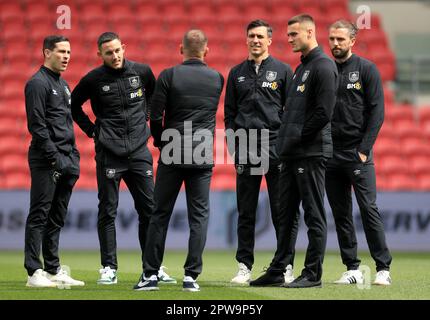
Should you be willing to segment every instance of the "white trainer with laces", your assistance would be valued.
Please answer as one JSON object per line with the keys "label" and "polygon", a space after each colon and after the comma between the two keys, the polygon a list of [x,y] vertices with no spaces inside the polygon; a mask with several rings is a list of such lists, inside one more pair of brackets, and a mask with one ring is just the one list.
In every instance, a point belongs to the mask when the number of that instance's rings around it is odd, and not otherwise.
{"label": "white trainer with laces", "polygon": [[284,275],[286,285],[294,281],[294,275],[293,268],[291,264],[287,265]]}
{"label": "white trainer with laces", "polygon": [[373,284],[378,285],[391,285],[392,279],[391,281],[390,272],[386,270],[382,270],[378,272],[377,271],[375,278],[375,282],[374,280]]}
{"label": "white trainer with laces", "polygon": [[50,280],[58,285],[75,286],[83,286],[86,284],[82,281],[76,280],[69,276],[67,271],[61,268],[60,269],[57,274],[53,275],[47,273],[46,277]]}
{"label": "white trainer with laces", "polygon": [[238,265],[239,269],[237,274],[231,281],[231,283],[240,284],[247,284],[250,282],[251,278],[251,270],[249,270],[247,266],[243,263],[239,263]]}
{"label": "white trainer with laces", "polygon": [[158,282],[161,283],[172,284],[176,284],[177,282],[177,280],[169,276],[164,270],[167,269],[165,266],[161,266],[159,270],[157,275],[158,279]]}
{"label": "white trainer with laces", "polygon": [[364,282],[364,278],[362,272],[359,270],[349,270],[345,272],[344,272],[340,278],[337,280],[333,282],[336,284],[363,284]]}
{"label": "white trainer with laces", "polygon": [[184,276],[183,283],[183,291],[196,292],[200,291],[200,287],[196,281],[190,276]]}
{"label": "white trainer with laces", "polygon": [[57,287],[56,283],[53,282],[46,277],[46,272],[45,272],[41,269],[37,269],[33,274],[32,276],[28,276],[28,279],[26,285],[28,287],[36,287],[40,288],[47,287]]}
{"label": "white trainer with laces", "polygon": [[101,277],[97,280],[97,284],[109,285],[113,284],[117,284],[117,272],[115,269],[111,269],[109,266],[99,270],[100,276]]}

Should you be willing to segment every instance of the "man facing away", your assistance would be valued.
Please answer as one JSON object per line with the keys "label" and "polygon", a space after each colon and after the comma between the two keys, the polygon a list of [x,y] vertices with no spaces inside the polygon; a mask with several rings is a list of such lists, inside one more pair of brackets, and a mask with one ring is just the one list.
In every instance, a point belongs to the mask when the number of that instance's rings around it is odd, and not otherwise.
{"label": "man facing away", "polygon": [[332,54],[334,56],[341,81],[337,94],[337,100],[332,122],[332,132],[334,151],[333,158],[328,161],[325,184],[327,195],[334,217],[342,261],[348,270],[334,283],[341,284],[362,284],[364,280],[362,273],[359,269],[360,261],[357,256],[357,242],[353,220],[352,209],[351,187],[353,187],[360,210],[364,230],[371,255],[376,263],[376,275],[374,284],[381,285],[391,285],[391,279],[389,271],[392,258],[386,243],[383,225],[376,203],[376,177],[372,149],[384,119],[384,98],[382,82],[376,66],[371,62],[352,53],[358,31],[357,27],[349,21],[339,20],[332,24],[329,29],[329,43]]}
{"label": "man facing away", "polygon": [[[150,135],[150,131],[147,122],[147,114],[155,83],[155,78],[152,71],[148,65],[130,61],[124,58],[125,47],[117,34],[110,32],[104,32],[98,39],[98,56],[103,60],[103,65],[91,71],[82,78],[72,93],[72,111],[73,119],[86,134],[95,141],[97,179],[99,203],[98,220],[98,235],[100,244],[101,262],[100,277],[97,283],[107,285],[116,284],[118,267],[115,222],[119,198],[119,188],[121,180],[125,182],[133,198],[135,207],[138,214],[138,235],[143,258],[149,220],[153,210],[153,191],[154,187],[152,161],[152,156],[147,146],[147,141]],[[96,120],[94,124],[84,112],[82,106],[89,98]],[[176,283],[160,268],[160,276],[162,281]]]}
{"label": "man facing away", "polygon": [[[154,195],[155,207],[148,231],[148,237],[145,249],[144,271],[134,289],[145,291],[158,290],[157,272],[163,259],[168,226],[178,194],[183,183],[185,184],[190,232],[187,257],[184,266],[183,291],[201,291],[196,279],[201,274],[203,265],[202,256],[206,240],[209,216],[209,195],[213,164],[213,144],[217,109],[224,82],[223,76],[218,72],[208,67],[203,61],[208,51],[206,35],[200,30],[189,30],[184,36],[180,48],[183,59],[183,63],[162,71],[157,81],[151,109],[151,131],[154,138],[154,145],[160,148],[161,152],[157,172]],[[167,143],[170,137],[174,138]]]}
{"label": "man facing away", "polygon": [[[79,176],[79,154],[76,148],[70,105],[71,93],[68,85],[61,75],[67,68],[71,52],[69,40],[61,35],[53,35],[45,38],[43,44],[44,63],[39,70],[27,83],[25,89],[25,99],[28,127],[32,139],[28,154],[28,158],[31,174],[30,209],[25,228],[25,265],[28,275],[27,287],[54,287],[59,284],[70,286],[83,286],[84,282],[71,278],[66,269],[61,267],[58,253],[60,233],[65,221],[68,206],[73,188]],[[41,246],[44,263],[44,267],[39,259]]]}

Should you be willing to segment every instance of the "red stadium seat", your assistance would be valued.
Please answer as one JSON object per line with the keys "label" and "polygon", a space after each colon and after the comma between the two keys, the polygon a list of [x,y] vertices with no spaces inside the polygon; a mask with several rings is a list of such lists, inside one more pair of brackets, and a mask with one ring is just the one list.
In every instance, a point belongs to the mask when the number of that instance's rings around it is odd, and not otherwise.
{"label": "red stadium seat", "polygon": [[247,5],[242,8],[242,13],[243,17],[245,17],[250,21],[257,19],[261,19],[263,20],[270,21],[272,14],[268,9],[265,3],[263,2],[259,2],[261,3],[256,3]]}
{"label": "red stadium seat", "polygon": [[429,144],[425,142],[425,140],[421,137],[407,137],[402,139],[401,144],[402,142],[401,153],[404,154],[410,157],[416,155],[429,155],[430,157],[430,148]]}
{"label": "red stadium seat", "polygon": [[16,173],[12,173],[8,174],[5,178],[5,189],[24,190],[29,189],[31,184],[30,177],[29,173],[17,172]]}
{"label": "red stadium seat", "polygon": [[389,183],[385,175],[379,174],[377,174],[376,179],[376,185],[377,191],[384,191],[389,189]]}
{"label": "red stadium seat", "polygon": [[399,145],[396,139],[390,137],[384,136],[379,136],[376,141],[373,150],[376,157],[384,156],[389,155],[395,155],[399,154]]}
{"label": "red stadium seat", "polygon": [[221,19],[227,22],[235,21],[237,21],[238,17],[241,17],[242,14],[240,6],[234,2],[229,1],[229,2],[221,4],[216,3],[215,6],[215,13],[219,16],[223,18]]}
{"label": "red stadium seat", "polygon": [[236,188],[236,180],[235,175],[227,175],[224,174],[220,175],[215,175],[212,177],[211,184],[211,190],[215,191],[222,190],[235,190]]}
{"label": "red stadium seat", "polygon": [[27,153],[28,149],[28,145],[26,144],[24,139],[21,137],[13,135],[6,136],[3,132],[0,131],[0,137],[1,141],[0,146],[0,157],[3,158],[4,156],[13,155],[17,155],[21,157],[25,157]]}
{"label": "red stadium seat", "polygon": [[385,116],[386,120],[390,121],[395,122],[399,120],[409,120],[412,124],[415,120],[414,115],[414,111],[413,106],[407,105],[399,105],[394,108],[392,108],[385,110]]}
{"label": "red stadium seat", "polygon": [[418,186],[414,177],[409,174],[403,173],[392,173],[388,178],[388,183],[387,185],[390,191],[406,191],[415,190],[419,187]]}
{"label": "red stadium seat", "polygon": [[424,106],[419,109],[418,110],[418,117],[420,125],[422,126],[425,124],[430,123],[430,106]]}
{"label": "red stadium seat", "polygon": [[419,174],[418,177],[418,181],[417,186],[418,184],[418,190],[425,191],[430,191],[430,173],[426,173],[422,174]]}
{"label": "red stadium seat", "polygon": [[27,174],[29,171],[28,163],[26,154],[20,153],[13,153],[15,154],[11,154],[3,155],[1,159],[0,160],[0,172],[6,173],[8,175],[12,173],[22,173]]}
{"label": "red stadium seat", "polygon": [[390,108],[393,104],[395,101],[393,89],[392,91],[388,86],[384,86],[384,96],[385,108]]}
{"label": "red stadium seat", "polygon": [[387,175],[397,173],[408,174],[410,170],[409,166],[405,157],[401,154],[398,155],[390,155],[382,157],[379,162],[378,168],[379,172],[380,172]]}
{"label": "red stadium seat", "polygon": [[422,155],[418,154],[411,157],[410,158],[410,166],[411,170],[415,175],[426,174],[430,174],[430,164],[429,166],[430,160],[430,155]]}

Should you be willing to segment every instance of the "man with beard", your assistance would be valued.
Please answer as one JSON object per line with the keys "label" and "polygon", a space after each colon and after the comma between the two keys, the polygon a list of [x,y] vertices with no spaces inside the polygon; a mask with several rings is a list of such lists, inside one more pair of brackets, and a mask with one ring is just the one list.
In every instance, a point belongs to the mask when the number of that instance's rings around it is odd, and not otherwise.
{"label": "man with beard", "polygon": [[[118,35],[112,32],[105,32],[100,35],[97,42],[98,54],[102,61],[102,65],[92,70],[82,78],[72,93],[72,111],[73,119],[88,136],[94,140],[96,155],[96,167],[98,190],[99,206],[97,227],[100,245],[101,261],[100,277],[96,283],[103,285],[110,285],[117,284],[118,280],[117,273],[118,265],[115,221],[119,199],[119,188],[121,180],[125,182],[132,196],[138,216],[138,236],[143,258],[148,226],[153,209],[153,196],[154,184],[153,177],[152,156],[147,146],[147,141],[150,135],[146,120],[155,84],[155,78],[151,69],[148,65],[125,59],[125,46]],[[91,103],[91,107],[96,119],[94,124],[81,107],[88,99]],[[176,279],[169,277],[161,267],[158,274],[159,281],[166,283],[176,283]]]}
{"label": "man with beard", "polygon": [[351,185],[354,190],[360,210],[364,230],[371,255],[375,261],[377,273],[374,284],[381,285],[391,285],[391,280],[389,271],[392,258],[386,243],[383,225],[376,203],[376,180],[372,149],[384,119],[384,98],[382,82],[378,71],[373,63],[352,53],[352,48],[355,43],[358,30],[354,24],[344,20],[339,20],[332,24],[329,30],[329,45],[335,60],[341,81],[337,94],[337,101],[332,122],[332,135],[334,150],[333,158],[328,162],[325,182],[328,199],[333,212],[342,260],[348,270],[334,283],[341,284],[348,284],[363,283],[363,275],[358,269],[361,261],[357,258],[357,242],[354,228],[352,212]]}

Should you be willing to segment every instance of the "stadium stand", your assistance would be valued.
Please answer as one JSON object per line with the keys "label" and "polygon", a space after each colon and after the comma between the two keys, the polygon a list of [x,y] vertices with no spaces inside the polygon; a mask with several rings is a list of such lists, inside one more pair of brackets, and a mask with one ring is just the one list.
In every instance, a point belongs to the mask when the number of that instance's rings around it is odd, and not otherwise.
{"label": "stadium stand", "polygon": [[[61,32],[71,39],[72,54],[70,66],[64,76],[72,88],[85,73],[99,64],[95,41],[100,33],[110,30],[117,31],[127,46],[126,57],[148,63],[157,76],[162,69],[182,61],[178,53],[178,45],[184,32],[189,28],[196,27],[203,29],[209,38],[210,53],[207,60],[208,64],[221,72],[227,77],[229,69],[246,57],[244,35],[247,22],[257,18],[266,18],[274,27],[274,42],[270,53],[296,68],[300,56],[291,52],[285,36],[286,18],[302,12],[308,12],[316,18],[318,38],[321,45],[327,51],[327,25],[340,18],[351,18],[347,0],[298,1],[280,0],[243,0],[239,1],[221,0],[208,1],[188,0],[166,0],[154,1],[140,0],[121,2],[96,0],[89,2],[82,0],[67,1],[49,0],[18,0],[14,2],[0,0],[0,115],[0,189],[28,189],[30,180],[26,154],[30,138],[27,132],[23,92],[25,82],[37,69],[43,60],[40,49],[42,38],[48,34],[60,32],[56,29],[57,6],[67,4],[72,10],[72,29]],[[386,119],[374,149],[379,190],[430,190],[430,106],[417,109],[409,105],[396,105],[393,92],[388,84],[396,78],[395,55],[391,49],[379,15],[373,14],[372,19],[372,30],[361,30],[355,51],[376,63],[385,82]],[[78,147],[81,153],[81,176],[77,184],[78,189],[96,190],[94,154],[92,142],[77,127],[76,132]],[[235,177],[233,165],[216,165],[211,188],[215,190],[231,190],[235,188]],[[217,129],[223,129],[223,96],[217,114]],[[156,165],[159,151],[149,142]]]}

